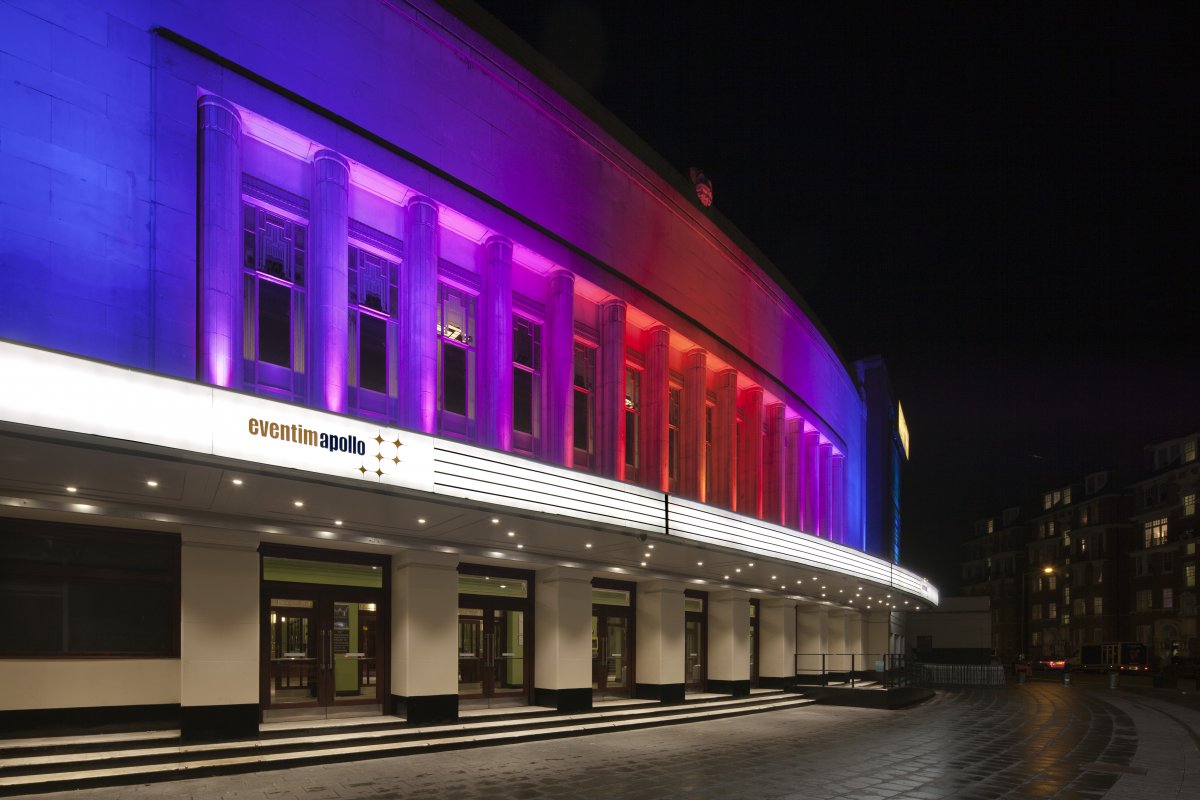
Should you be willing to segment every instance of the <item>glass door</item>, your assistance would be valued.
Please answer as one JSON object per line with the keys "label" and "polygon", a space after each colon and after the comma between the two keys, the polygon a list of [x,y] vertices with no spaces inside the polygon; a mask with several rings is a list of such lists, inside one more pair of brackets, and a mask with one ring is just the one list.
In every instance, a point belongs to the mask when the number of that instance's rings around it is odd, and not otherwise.
{"label": "glass door", "polygon": [[757,687],[759,680],[760,612],[760,601],[751,598],[750,603],[749,652],[750,670],[750,687]]}
{"label": "glass door", "polygon": [[631,653],[630,620],[627,611],[594,606],[592,620],[592,645],[593,675],[592,688],[596,699],[630,697],[632,687],[630,676]]}
{"label": "glass door", "polygon": [[523,609],[497,607],[491,602],[485,602],[476,607],[460,607],[458,626],[459,660],[459,694],[460,698],[481,700],[488,706],[524,704],[528,693],[527,661],[525,657],[525,613]]}
{"label": "glass door", "polygon": [[706,685],[706,635],[705,604],[706,598],[702,593],[689,593],[684,598],[685,608],[684,652],[685,662],[685,692],[704,692]]}

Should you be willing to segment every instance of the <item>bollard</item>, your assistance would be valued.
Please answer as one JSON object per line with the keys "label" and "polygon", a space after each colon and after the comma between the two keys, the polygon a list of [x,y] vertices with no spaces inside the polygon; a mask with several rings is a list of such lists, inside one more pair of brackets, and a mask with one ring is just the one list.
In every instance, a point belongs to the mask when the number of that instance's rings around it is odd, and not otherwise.
{"label": "bollard", "polygon": [[1026,683],[1027,677],[1025,670],[1018,670],[1016,675],[1018,684],[1022,684]]}
{"label": "bollard", "polygon": [[1113,671],[1109,673],[1108,682],[1108,688],[1113,689],[1118,688],[1118,671]]}
{"label": "bollard", "polygon": [[1067,686],[1071,685],[1071,673],[1067,671],[1064,671],[1063,676],[1063,685]]}

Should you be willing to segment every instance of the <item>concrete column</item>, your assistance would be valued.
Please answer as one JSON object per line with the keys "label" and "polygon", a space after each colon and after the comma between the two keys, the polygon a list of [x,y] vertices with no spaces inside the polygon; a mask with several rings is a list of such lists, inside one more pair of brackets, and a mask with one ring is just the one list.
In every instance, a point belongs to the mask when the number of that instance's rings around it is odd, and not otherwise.
{"label": "concrete column", "polygon": [[637,584],[635,696],[640,699],[658,700],[667,704],[682,703],[684,698],[685,662],[684,639],[684,584],[668,581],[656,580]]}
{"label": "concrete column", "polygon": [[592,705],[591,610],[591,573],[577,569],[557,567],[537,571],[536,583],[534,703],[540,706],[549,706],[566,713],[590,709]]}
{"label": "concrete column", "polygon": [[458,555],[407,550],[393,556],[390,712],[415,724],[453,721],[458,719],[457,651]]}
{"label": "concrete column", "polygon": [[308,276],[309,342],[308,386],[310,402],[315,406],[343,414],[347,407],[348,313],[348,164],[342,156],[330,150],[321,150],[314,155],[312,165],[313,180],[310,255]]}
{"label": "concrete column", "polygon": [[237,389],[242,384],[243,322],[241,203],[240,121],[236,108],[219,97],[206,95],[199,99],[200,120],[199,212],[199,377],[204,383]]}
{"label": "concrete column", "polygon": [[832,446],[828,444],[822,444],[819,451],[820,467],[818,489],[819,493],[817,527],[817,533],[821,538],[832,539],[832,522],[833,518],[832,509],[833,486],[832,469]]}
{"label": "concrete column", "polygon": [[728,590],[708,594],[708,654],[707,691],[736,696],[748,696],[750,687],[749,646],[750,621],[749,612],[749,595],[743,592]]}
{"label": "concrete column", "polygon": [[260,662],[259,561],[257,534],[247,531],[188,527],[182,529],[180,607],[181,623],[180,694],[181,736],[186,740],[231,739],[258,735]]}
{"label": "concrete column", "polygon": [[840,543],[845,543],[846,538],[845,523],[844,464],[845,458],[840,454],[833,454],[831,458],[831,518],[831,538]]}
{"label": "concrete column", "polygon": [[762,519],[763,390],[759,387],[750,387],[743,391],[741,399],[742,419],[742,432],[738,455],[738,491],[737,512]]}
{"label": "concrete column", "polygon": [[481,404],[479,419],[481,443],[485,446],[505,451],[511,451],[513,413],[512,293],[511,289],[512,243],[502,237],[491,237],[485,243],[485,266],[480,304],[481,355],[482,359]]}
{"label": "concrete column", "polygon": [[625,474],[625,331],[627,306],[624,301],[613,299],[600,304],[600,327],[599,378],[596,396],[597,431],[596,443],[598,474],[623,481]]}
{"label": "concrete column", "polygon": [[543,341],[545,350],[543,388],[546,406],[543,417],[542,436],[543,457],[549,462],[569,467],[573,464],[573,386],[574,342],[574,275],[566,270],[556,270],[549,275],[547,283],[546,321]]}
{"label": "concrete column", "polygon": [[406,260],[401,269],[400,288],[401,299],[399,365],[401,426],[415,431],[432,434],[437,431],[437,306],[438,282],[437,205],[427,197],[413,197],[407,205],[407,221]]}
{"label": "concrete column", "polygon": [[829,614],[827,608],[819,605],[800,605],[797,609],[797,634],[796,653],[797,673],[809,683],[819,679],[823,665],[828,668],[827,662],[821,657],[829,652]]}
{"label": "concrete column", "polygon": [[802,520],[801,531],[817,535],[820,501],[820,436],[816,431],[810,431],[803,434],[803,471]]}
{"label": "concrete column", "polygon": [[686,355],[681,401],[681,415],[680,474],[677,490],[683,496],[704,501],[708,495],[705,483],[706,468],[705,437],[707,381],[706,352],[696,347]]}
{"label": "concrete column", "polygon": [[775,403],[765,409],[765,434],[764,439],[762,491],[762,519],[782,525],[784,519],[785,473],[785,406],[781,403]]}
{"label": "concrete column", "polygon": [[759,685],[768,688],[778,688],[789,685],[794,681],[797,646],[797,618],[795,601],[785,598],[767,598],[760,603],[759,642]]}
{"label": "concrete column", "polygon": [[709,502],[722,507],[732,509],[737,492],[737,372],[728,368],[716,376],[716,403],[714,411],[714,424],[712,450],[713,461],[712,476],[713,485],[709,489]]}
{"label": "concrete column", "polygon": [[868,611],[862,614],[863,622],[862,644],[865,652],[872,654],[873,658],[877,659],[891,652],[891,619],[893,612],[889,610],[879,609]]}
{"label": "concrete column", "polygon": [[668,460],[668,447],[669,329],[664,326],[656,326],[643,333],[643,345],[645,364],[641,389],[642,397],[642,484],[657,491],[667,492],[669,487]]}
{"label": "concrete column", "polygon": [[826,662],[829,669],[836,672],[844,672],[850,670],[850,660],[848,654],[846,635],[846,613],[841,611],[830,611],[829,616],[829,621],[827,645],[829,654]]}
{"label": "concrete column", "polygon": [[863,615],[857,612],[845,612],[844,621],[844,632],[845,652],[850,655],[850,667],[856,671],[866,670],[868,666],[863,657],[864,652],[863,641],[863,628],[864,622]]}
{"label": "concrete column", "polygon": [[785,438],[784,495],[784,524],[793,528],[802,529],[802,504],[804,471],[803,450],[803,419],[787,420]]}

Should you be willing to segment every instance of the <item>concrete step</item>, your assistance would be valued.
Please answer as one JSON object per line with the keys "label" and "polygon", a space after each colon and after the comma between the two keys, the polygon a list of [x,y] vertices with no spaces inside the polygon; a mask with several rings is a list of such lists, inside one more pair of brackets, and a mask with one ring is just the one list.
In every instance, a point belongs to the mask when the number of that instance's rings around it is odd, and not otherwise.
{"label": "concrete step", "polygon": [[574,714],[539,714],[499,719],[484,718],[451,724],[415,727],[397,719],[383,723],[336,724],[271,732],[254,740],[184,744],[175,732],[11,741],[0,747],[0,796],[77,788],[120,785],[373,758],[600,733],[721,718],[809,705],[813,700],[782,692],[769,692],[742,698],[714,698],[677,705],[621,705]]}

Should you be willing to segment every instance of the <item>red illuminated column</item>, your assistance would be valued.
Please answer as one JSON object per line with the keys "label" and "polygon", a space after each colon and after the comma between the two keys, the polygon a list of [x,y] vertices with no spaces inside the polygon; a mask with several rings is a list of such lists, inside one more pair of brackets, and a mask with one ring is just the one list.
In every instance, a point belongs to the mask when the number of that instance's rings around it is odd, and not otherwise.
{"label": "red illuminated column", "polygon": [[803,464],[804,468],[803,483],[804,490],[802,498],[802,520],[801,531],[817,535],[820,504],[820,435],[813,430],[803,434]]}
{"label": "red illuminated column", "polygon": [[821,444],[820,449],[820,469],[818,490],[819,494],[817,533],[823,538],[832,538],[832,499],[833,491],[832,468],[832,446],[828,444]]}
{"label": "red illuminated column", "polygon": [[624,301],[614,299],[602,303],[600,307],[600,348],[599,383],[597,395],[597,411],[598,433],[596,443],[599,474],[620,480],[624,478],[625,456],[625,329],[627,305]]}
{"label": "red illuminated column", "polygon": [[832,499],[831,503],[832,523],[832,537],[836,542],[845,543],[846,538],[845,523],[844,456],[834,453],[831,460],[832,470]]}
{"label": "red illuminated column", "polygon": [[548,276],[546,302],[544,393],[546,405],[542,430],[543,456],[550,462],[570,467],[573,460],[573,422],[574,294],[574,275],[566,270],[556,270]]}
{"label": "red illuminated column", "polygon": [[309,301],[310,334],[309,399],[312,404],[337,413],[344,413],[347,406],[348,307],[347,239],[348,233],[348,164],[338,153],[322,149],[314,155],[309,283],[310,287]]}
{"label": "red illuminated column", "polygon": [[241,386],[242,342],[242,281],[240,266],[242,262],[241,209],[240,122],[236,108],[218,97],[207,95],[200,99],[199,255],[201,283],[199,295],[200,361],[200,377],[207,384],[228,387]]}
{"label": "red illuminated column", "polygon": [[774,403],[765,409],[765,428],[763,462],[763,498],[762,519],[781,524],[784,518],[785,422],[785,406],[781,403]]}
{"label": "red illuminated column", "polygon": [[668,454],[667,449],[669,369],[669,329],[664,326],[656,326],[643,333],[643,344],[645,363],[642,386],[642,464],[644,485],[658,491],[668,491]]}
{"label": "red illuminated column", "polygon": [[803,528],[801,515],[804,471],[803,452],[803,419],[787,420],[785,439],[784,496],[784,524],[797,529]]}
{"label": "red illuminated column", "polygon": [[437,377],[437,252],[438,209],[433,201],[425,197],[413,197],[407,205],[407,260],[402,270],[400,283],[401,303],[399,369],[401,398],[401,425],[419,432],[432,433],[436,431]]}
{"label": "red illuminated column", "polygon": [[762,482],[763,414],[763,390],[759,387],[750,387],[742,392],[742,433],[738,456],[738,478],[737,511],[742,514],[762,518]]}
{"label": "red illuminated column", "polygon": [[485,271],[480,301],[482,342],[479,349],[483,359],[482,372],[480,427],[482,445],[505,451],[511,450],[513,413],[512,294],[511,290],[512,244],[504,237],[491,237],[485,243]]}
{"label": "red illuminated column", "polygon": [[705,483],[706,467],[705,434],[707,378],[705,350],[697,348],[689,352],[686,357],[682,392],[681,447],[679,493],[683,496],[704,501],[707,495]]}
{"label": "red illuminated column", "polygon": [[712,450],[713,461],[712,484],[709,488],[708,502],[726,508],[733,508],[737,490],[737,372],[731,368],[717,374],[715,391],[716,397]]}

